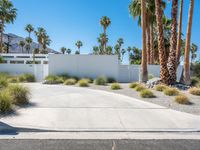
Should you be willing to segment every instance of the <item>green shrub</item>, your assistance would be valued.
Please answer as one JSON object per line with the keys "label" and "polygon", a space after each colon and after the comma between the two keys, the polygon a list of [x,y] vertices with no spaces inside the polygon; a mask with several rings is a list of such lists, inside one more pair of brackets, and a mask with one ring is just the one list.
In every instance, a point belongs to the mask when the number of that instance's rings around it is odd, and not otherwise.
{"label": "green shrub", "polygon": [[168,88],[166,85],[160,84],[158,85],[156,85],[155,88],[156,91],[161,91],[161,92]]}
{"label": "green shrub", "polygon": [[23,74],[19,76],[19,81],[22,82],[35,82],[35,78],[34,75],[26,73],[27,74]]}
{"label": "green shrub", "polygon": [[151,74],[148,75],[148,80],[153,79],[155,77]]}
{"label": "green shrub", "polygon": [[0,77],[0,89],[4,88],[8,86],[8,82],[7,78],[3,77]]}
{"label": "green shrub", "polygon": [[63,82],[63,83],[68,79],[71,77],[67,74],[62,74],[58,76],[59,80]]}
{"label": "green shrub", "polygon": [[13,77],[15,76],[11,77],[8,79],[9,84],[10,83],[18,83],[19,81],[18,77]]}
{"label": "green shrub", "polygon": [[111,77],[108,77],[107,80],[108,83],[115,83],[116,82],[115,78]]}
{"label": "green shrub", "polygon": [[12,97],[7,90],[4,90],[0,92],[0,113],[5,113],[11,110],[12,104]]}
{"label": "green shrub", "polygon": [[57,76],[51,75],[47,75],[49,76],[45,77],[45,82],[44,80],[43,84],[59,84],[63,83],[62,79],[61,79]]}
{"label": "green shrub", "polygon": [[93,80],[89,78],[82,78],[83,80],[87,80],[88,83],[93,83]]}
{"label": "green shrub", "polygon": [[198,86],[200,83],[200,79],[196,77],[192,77],[191,80],[191,85],[194,86]]}
{"label": "green shrub", "polygon": [[82,79],[78,81],[78,85],[81,87],[88,87],[89,85],[88,80]]}
{"label": "green shrub", "polygon": [[195,88],[190,88],[189,91],[189,93],[193,95],[200,96],[200,88],[199,88],[193,87]]}
{"label": "green shrub", "polygon": [[13,101],[13,103],[17,105],[21,105],[28,104],[30,96],[30,92],[29,88],[26,87],[21,85],[15,84],[17,85],[12,85],[8,86],[7,91],[8,89],[8,91],[12,97]]}
{"label": "green shrub", "polygon": [[143,98],[154,98],[155,96],[152,91],[151,91],[147,89],[144,90],[143,89],[140,93],[140,96]]}
{"label": "green shrub", "polygon": [[140,84],[137,82],[132,82],[134,83],[130,83],[129,88],[134,88]]}
{"label": "green shrub", "polygon": [[112,91],[113,90],[117,90],[121,89],[121,86],[117,83],[113,83],[111,86]]}
{"label": "green shrub", "polygon": [[170,96],[175,96],[179,94],[179,90],[175,88],[168,88],[170,87],[166,88],[164,91],[164,94]]}
{"label": "green shrub", "polygon": [[143,85],[140,84],[136,86],[135,89],[135,90],[139,92],[145,90],[147,88]]}
{"label": "green shrub", "polygon": [[77,81],[75,79],[71,78],[69,79],[68,79],[63,83],[66,85],[75,85]]}
{"label": "green shrub", "polygon": [[97,77],[95,81],[94,81],[96,85],[107,85],[107,79],[105,77],[101,76],[99,77]]}
{"label": "green shrub", "polygon": [[180,104],[189,104],[189,100],[187,96],[183,94],[179,94],[181,95],[177,95],[175,98],[175,101]]}

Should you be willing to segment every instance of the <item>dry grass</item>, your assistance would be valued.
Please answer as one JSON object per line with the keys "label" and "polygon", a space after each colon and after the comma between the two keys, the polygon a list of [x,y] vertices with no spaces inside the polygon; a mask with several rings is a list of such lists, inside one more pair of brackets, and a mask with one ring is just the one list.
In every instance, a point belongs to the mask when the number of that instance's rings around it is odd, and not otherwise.
{"label": "dry grass", "polygon": [[134,83],[130,83],[129,88],[134,88],[140,84],[137,82],[132,82]]}
{"label": "dry grass", "polygon": [[175,98],[175,101],[180,104],[189,104],[190,103],[188,97],[186,95],[182,94],[179,95],[178,94]]}
{"label": "dry grass", "polygon": [[145,90],[146,88],[144,85],[140,84],[138,84],[135,88],[136,91],[139,92]]}
{"label": "dry grass", "polygon": [[113,83],[111,86],[112,91],[113,90],[117,90],[121,89],[121,86],[117,83]]}
{"label": "dry grass", "polygon": [[155,90],[157,91],[161,91],[161,92],[168,88],[169,87],[163,84],[159,84],[155,86]]}
{"label": "dry grass", "polygon": [[88,80],[82,79],[78,81],[78,85],[81,87],[88,87],[89,85]]}
{"label": "dry grass", "polygon": [[144,90],[143,89],[140,93],[140,96],[143,98],[155,98],[156,97],[153,93],[153,92],[147,89]]}
{"label": "dry grass", "polygon": [[190,88],[189,91],[189,93],[193,95],[200,96],[200,88],[199,88],[193,87],[195,88]]}
{"label": "dry grass", "polygon": [[71,79],[67,79],[64,83],[64,85],[75,85],[77,83],[76,79],[70,78]]}
{"label": "dry grass", "polygon": [[170,87],[166,88],[164,91],[164,94],[170,96],[177,96],[179,94],[179,90],[175,88],[168,88]]}

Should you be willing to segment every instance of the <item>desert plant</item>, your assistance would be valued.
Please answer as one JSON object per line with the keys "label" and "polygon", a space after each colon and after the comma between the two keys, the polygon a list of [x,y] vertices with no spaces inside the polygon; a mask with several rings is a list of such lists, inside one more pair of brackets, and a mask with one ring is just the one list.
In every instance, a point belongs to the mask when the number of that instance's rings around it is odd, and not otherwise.
{"label": "desert plant", "polygon": [[130,82],[129,88],[134,88],[140,84],[137,82],[132,82],[131,84]]}
{"label": "desert plant", "polygon": [[59,80],[61,80],[62,82],[66,82],[64,81],[70,78],[71,77],[67,74],[62,74],[58,76]]}
{"label": "desert plant", "polygon": [[0,89],[4,88],[8,86],[8,83],[7,78],[3,77],[0,77]]}
{"label": "desert plant", "polygon": [[34,75],[27,73],[25,74],[23,74],[19,76],[19,82],[35,82],[35,78]]}
{"label": "desert plant", "polygon": [[12,97],[12,99],[13,103],[17,105],[21,105],[28,104],[30,96],[30,92],[29,88],[26,87],[21,85],[15,84],[17,85],[12,85],[8,86],[7,91],[8,89],[8,91]]}
{"label": "desert plant", "polygon": [[0,113],[5,113],[11,110],[12,104],[12,97],[7,90],[4,90],[0,91]]}
{"label": "desert plant", "polygon": [[64,83],[64,85],[75,85],[77,81],[75,80],[77,79],[69,78],[71,79],[67,79]]}
{"label": "desert plant", "polygon": [[19,81],[18,77],[17,76],[13,76],[13,77],[8,78],[8,82],[11,83],[18,83]]}
{"label": "desert plant", "polygon": [[49,75],[45,77],[45,82],[44,80],[43,84],[58,84],[63,83],[62,79],[57,76],[51,75]]}
{"label": "desert plant", "polygon": [[168,88],[166,85],[163,84],[159,84],[155,86],[155,90],[157,91],[161,91],[161,92]]}
{"label": "desert plant", "polygon": [[187,96],[183,94],[179,94],[181,95],[177,95],[175,98],[175,101],[180,104],[189,104],[189,100]]}
{"label": "desert plant", "polygon": [[200,88],[193,87],[195,88],[190,88],[189,91],[190,94],[200,96]]}
{"label": "desert plant", "polygon": [[164,94],[170,96],[177,96],[179,94],[179,90],[175,88],[171,88],[169,87],[164,90]]}
{"label": "desert plant", "polygon": [[107,85],[107,79],[105,77],[101,76],[100,76],[96,78],[94,82],[96,85]]}
{"label": "desert plant", "polygon": [[111,77],[108,77],[107,80],[108,83],[115,83],[116,82],[115,78]]}
{"label": "desert plant", "polygon": [[136,86],[135,89],[136,91],[140,92],[146,89],[146,87],[144,85],[140,84]]}
{"label": "desert plant", "polygon": [[152,91],[151,91],[147,89],[144,90],[143,89],[140,93],[140,96],[143,98],[154,98],[155,96]]}
{"label": "desert plant", "polygon": [[200,79],[196,77],[192,77],[191,80],[191,85],[194,86],[198,86],[200,83]]}
{"label": "desert plant", "polygon": [[121,89],[121,86],[117,83],[113,83],[111,86],[112,91],[113,90],[117,90]]}
{"label": "desert plant", "polygon": [[89,85],[88,80],[82,79],[78,81],[78,85],[81,87],[88,87]]}

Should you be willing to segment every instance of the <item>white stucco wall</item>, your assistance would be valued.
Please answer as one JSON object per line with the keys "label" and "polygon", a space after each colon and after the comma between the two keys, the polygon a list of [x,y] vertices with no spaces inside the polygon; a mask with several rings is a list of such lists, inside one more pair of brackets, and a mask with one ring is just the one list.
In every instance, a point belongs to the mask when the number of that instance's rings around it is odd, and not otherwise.
{"label": "white stucco wall", "polygon": [[85,77],[96,78],[97,76],[101,76],[112,77],[116,79],[118,78],[118,58],[117,56],[101,55],[103,56],[91,55],[64,55],[60,54],[54,55],[55,54],[50,54],[49,57],[49,74],[58,75],[66,73],[73,76],[81,77]]}

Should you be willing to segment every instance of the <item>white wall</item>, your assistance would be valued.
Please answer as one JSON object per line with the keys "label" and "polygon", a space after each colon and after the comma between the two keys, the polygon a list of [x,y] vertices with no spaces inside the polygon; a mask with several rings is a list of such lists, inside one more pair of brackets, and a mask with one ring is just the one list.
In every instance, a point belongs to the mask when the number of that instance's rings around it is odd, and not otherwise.
{"label": "white wall", "polygon": [[85,77],[96,78],[97,76],[101,76],[112,77],[116,79],[118,78],[118,58],[117,56],[101,55],[103,56],[91,55],[65,55],[59,54],[55,55],[51,54],[49,56],[49,74],[58,75],[66,73],[73,76],[81,77]]}

